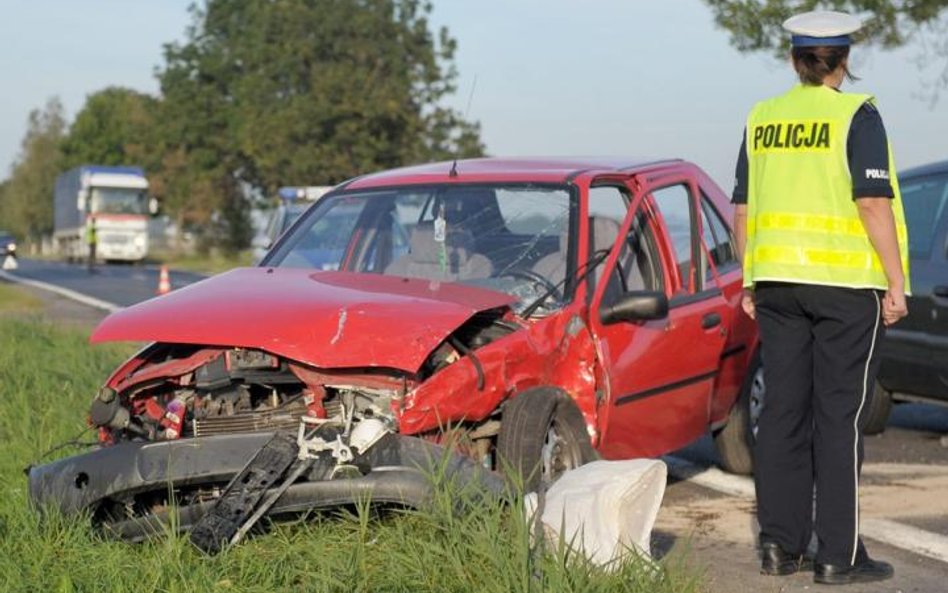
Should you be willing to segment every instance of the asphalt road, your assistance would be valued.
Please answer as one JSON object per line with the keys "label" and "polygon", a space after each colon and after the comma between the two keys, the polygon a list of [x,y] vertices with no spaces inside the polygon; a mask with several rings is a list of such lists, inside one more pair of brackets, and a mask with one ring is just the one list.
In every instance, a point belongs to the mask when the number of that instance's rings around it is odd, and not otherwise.
{"label": "asphalt road", "polygon": [[[76,292],[121,307],[126,307],[156,296],[159,278],[159,269],[153,266],[135,265],[98,265],[91,274],[84,265],[19,258],[17,270],[7,272],[16,277],[46,283]],[[203,280],[206,276],[190,272],[171,270],[169,276],[173,290]]]}
{"label": "asphalt road", "polygon": [[[894,563],[897,577],[884,583],[841,588],[852,593],[882,591],[923,593],[948,590],[944,583],[948,570],[948,448],[941,444],[941,437],[948,434],[948,408],[922,404],[903,404],[895,406],[885,433],[865,439],[866,456],[861,489],[863,534],[871,554]],[[716,469],[717,457],[709,436],[665,459],[670,465],[670,477],[662,507],[653,532],[653,553],[659,557],[684,555],[693,569],[704,574],[709,592],[738,593],[809,591],[815,588],[810,575],[801,574],[780,578],[760,576],[755,543],[756,524],[752,483],[749,478],[726,475]],[[40,282],[122,307],[154,297],[158,282],[158,269],[144,266],[101,266],[91,275],[83,266],[21,259],[19,269],[11,273],[18,278]],[[71,318],[85,308],[60,294],[44,297],[50,310]],[[171,270],[172,288],[179,288],[204,279],[202,275]],[[100,311],[92,317],[100,318],[106,313]]]}

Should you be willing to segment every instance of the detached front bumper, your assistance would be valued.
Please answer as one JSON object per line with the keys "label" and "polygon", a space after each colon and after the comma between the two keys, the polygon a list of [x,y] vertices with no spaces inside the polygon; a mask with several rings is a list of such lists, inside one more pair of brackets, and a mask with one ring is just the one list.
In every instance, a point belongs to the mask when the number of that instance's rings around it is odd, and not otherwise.
{"label": "detached front bumper", "polygon": [[[127,500],[137,494],[208,484],[220,485],[229,482],[270,439],[273,433],[249,433],[193,438],[162,442],[118,444],[31,468],[29,472],[29,494],[31,503],[40,510],[53,509],[67,515],[96,510],[104,502]],[[352,462],[365,473],[360,477],[330,480],[300,481],[290,486],[267,514],[275,516],[366,501],[420,507],[427,503],[432,493],[432,476],[440,476],[463,487],[473,486],[488,494],[502,496],[506,490],[504,481],[468,458],[414,437],[389,434]],[[106,525],[108,530],[122,539],[140,540],[170,524],[185,532],[214,504],[206,502],[177,508],[177,520],[169,523],[168,510]]]}

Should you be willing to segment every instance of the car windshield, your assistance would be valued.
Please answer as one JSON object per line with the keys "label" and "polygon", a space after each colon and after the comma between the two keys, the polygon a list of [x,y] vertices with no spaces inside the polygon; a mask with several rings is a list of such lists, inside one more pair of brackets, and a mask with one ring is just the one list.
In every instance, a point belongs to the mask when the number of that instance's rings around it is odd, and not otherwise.
{"label": "car windshield", "polygon": [[553,295],[544,303],[547,309],[559,307],[564,300],[562,289],[556,285],[563,279],[572,257],[568,250],[574,197],[567,187],[526,185],[452,185],[345,193],[324,198],[276,248],[263,263],[269,266],[324,269],[400,276],[475,285],[512,294],[523,307],[549,290]]}
{"label": "car windshield", "polygon": [[147,214],[147,202],[145,192],[139,189],[123,188],[111,188],[97,187],[92,190],[92,213],[132,214]]}

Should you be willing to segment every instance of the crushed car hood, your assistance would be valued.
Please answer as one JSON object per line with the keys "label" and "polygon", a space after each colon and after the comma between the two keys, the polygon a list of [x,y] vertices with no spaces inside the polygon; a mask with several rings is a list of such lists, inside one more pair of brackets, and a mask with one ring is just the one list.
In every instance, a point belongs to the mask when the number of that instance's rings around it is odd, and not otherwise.
{"label": "crushed car hood", "polygon": [[113,341],[141,341],[226,346],[259,349],[322,368],[385,367],[416,373],[432,350],[453,331],[479,311],[505,306],[516,300],[508,294],[458,284],[380,275],[274,268],[239,268],[111,314],[97,327],[89,340],[94,343]]}

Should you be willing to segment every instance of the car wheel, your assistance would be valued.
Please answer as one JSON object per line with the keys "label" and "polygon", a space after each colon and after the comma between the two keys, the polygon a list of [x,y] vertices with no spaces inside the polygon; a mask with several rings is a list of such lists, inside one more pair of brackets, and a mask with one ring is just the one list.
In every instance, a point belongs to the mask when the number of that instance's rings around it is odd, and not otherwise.
{"label": "car wheel", "polygon": [[731,411],[726,425],[714,433],[714,440],[722,467],[728,472],[741,475],[749,475],[753,473],[753,460],[752,449],[756,436],[759,419],[765,402],[766,388],[759,351],[753,357],[737,400]]}
{"label": "car wheel", "polygon": [[500,463],[499,469],[508,473],[514,482],[523,486],[525,492],[535,491],[541,483],[551,484],[565,472],[595,459],[597,455],[591,445],[582,414],[567,394],[555,388],[541,387],[525,391],[508,401],[503,409],[497,443],[497,452]]}
{"label": "car wheel", "polygon": [[886,390],[877,382],[875,382],[874,389],[865,414],[862,426],[862,432],[866,435],[872,435],[882,433],[886,427],[893,403],[891,393]]}

